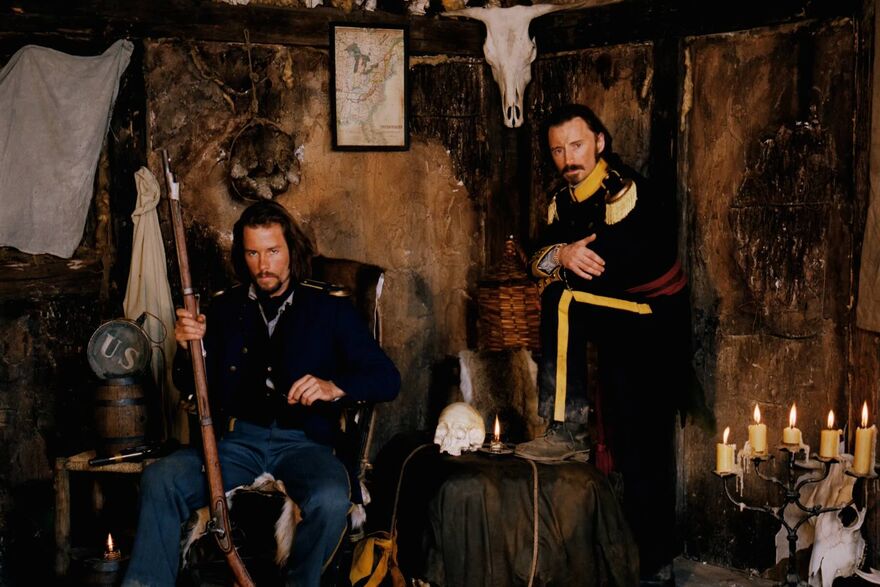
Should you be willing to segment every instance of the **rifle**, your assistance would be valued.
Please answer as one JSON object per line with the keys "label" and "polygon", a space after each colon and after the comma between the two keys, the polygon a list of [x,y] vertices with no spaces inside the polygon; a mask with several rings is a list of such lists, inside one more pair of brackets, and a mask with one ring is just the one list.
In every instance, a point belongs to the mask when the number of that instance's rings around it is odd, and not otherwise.
{"label": "rifle", "polygon": [[[212,425],[208,396],[206,373],[202,340],[191,340],[189,344],[195,383],[197,404],[205,462],[205,469],[209,485],[211,518],[208,523],[209,530],[213,534],[233,573],[236,583],[243,587],[255,587],[232,541],[226,500],[222,479],[216,439]],[[171,217],[185,307],[193,316],[198,316],[198,308],[195,294],[192,286],[183,224],[180,206],[179,184],[174,180],[167,151],[162,149],[163,164],[170,206]]]}

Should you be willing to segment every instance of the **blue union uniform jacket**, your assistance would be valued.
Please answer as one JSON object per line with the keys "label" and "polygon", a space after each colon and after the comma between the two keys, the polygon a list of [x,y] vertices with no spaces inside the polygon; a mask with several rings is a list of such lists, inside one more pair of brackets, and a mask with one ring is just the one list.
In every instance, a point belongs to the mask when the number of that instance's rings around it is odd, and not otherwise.
{"label": "blue union uniform jacket", "polygon": [[264,426],[274,423],[281,427],[302,429],[312,440],[331,445],[338,430],[341,402],[317,402],[310,406],[287,404],[286,397],[293,383],[306,374],[332,381],[348,395],[342,400],[390,401],[397,396],[400,386],[399,372],[371,335],[349,300],[328,295],[322,291],[302,286],[295,287],[290,302],[283,305],[271,339],[259,304],[247,286],[238,286],[214,299],[206,315],[207,329],[204,342],[212,416],[218,432],[226,429],[226,423],[233,417]]}

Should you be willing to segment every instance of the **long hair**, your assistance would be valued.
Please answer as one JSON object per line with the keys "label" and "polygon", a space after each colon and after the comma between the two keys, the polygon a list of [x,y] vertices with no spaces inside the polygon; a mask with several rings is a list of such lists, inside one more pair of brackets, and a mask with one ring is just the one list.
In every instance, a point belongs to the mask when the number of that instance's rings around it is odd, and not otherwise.
{"label": "long hair", "polygon": [[243,233],[245,227],[265,227],[276,224],[281,227],[289,252],[291,277],[295,284],[311,276],[311,262],[315,253],[312,243],[283,206],[271,200],[264,200],[253,204],[246,209],[233,227],[233,242],[231,252],[231,257],[236,276],[243,283],[250,283],[252,278],[244,257]]}
{"label": "long hair", "polygon": [[542,147],[548,158],[552,161],[549,145],[549,130],[553,127],[559,126],[576,118],[580,118],[584,120],[591,131],[595,133],[604,135],[604,147],[601,156],[616,169],[620,170],[620,168],[629,169],[620,159],[613,149],[613,143],[612,136],[605,125],[592,109],[583,104],[568,103],[553,109],[542,125],[540,138]]}

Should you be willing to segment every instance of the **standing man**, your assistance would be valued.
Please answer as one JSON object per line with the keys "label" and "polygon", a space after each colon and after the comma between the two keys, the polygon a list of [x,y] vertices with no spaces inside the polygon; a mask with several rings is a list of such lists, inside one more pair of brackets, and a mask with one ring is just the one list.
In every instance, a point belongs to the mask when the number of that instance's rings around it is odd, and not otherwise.
{"label": "standing man", "polygon": [[602,419],[613,461],[623,480],[624,511],[638,544],[643,585],[671,584],[671,561],[679,549],[675,535],[674,418],[679,399],[691,383],[691,343],[689,299],[685,276],[677,259],[673,201],[664,202],[644,178],[622,163],[612,150],[612,137],[598,117],[587,106],[571,104],[555,110],[544,127],[551,157],[566,184],[553,195],[548,208],[548,227],[529,269],[542,282],[542,356],[539,371],[539,411],[550,422],[546,436],[517,447],[517,455],[539,461],[582,459],[587,452],[587,340],[596,344]]}
{"label": "standing man", "polygon": [[[242,284],[212,301],[207,318],[178,309],[175,333],[181,357],[190,340],[203,339],[213,416],[218,431],[227,430],[217,445],[225,490],[250,482],[266,471],[282,481],[302,512],[287,572],[287,585],[318,587],[323,566],[330,559],[343,534],[350,503],[349,477],[331,446],[339,427],[340,399],[388,401],[396,397],[400,386],[399,373],[347,301],[299,284],[308,276],[313,250],[307,238],[282,206],[272,201],[260,201],[245,210],[233,229],[232,262]],[[180,527],[193,510],[206,505],[208,497],[202,455],[190,447],[177,452],[146,468],[142,478],[139,524],[124,586],[174,587],[179,563]]]}

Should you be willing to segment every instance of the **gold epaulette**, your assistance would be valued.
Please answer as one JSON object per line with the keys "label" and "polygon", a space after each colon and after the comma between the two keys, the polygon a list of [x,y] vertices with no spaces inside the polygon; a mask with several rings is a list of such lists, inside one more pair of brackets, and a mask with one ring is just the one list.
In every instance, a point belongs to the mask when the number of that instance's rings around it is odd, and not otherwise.
{"label": "gold epaulette", "polygon": [[547,224],[549,225],[558,220],[558,213],[556,199],[555,194],[551,199],[551,200],[548,206],[547,215]]}
{"label": "gold epaulette", "polygon": [[635,182],[630,179],[623,179],[623,187],[613,194],[610,191],[606,197],[605,222],[608,225],[612,225],[621,221],[625,218],[632,212],[636,205],[637,199],[637,188]]}
{"label": "gold epaulette", "polygon": [[345,286],[317,280],[313,279],[305,279],[300,282],[300,286],[318,290],[335,297],[352,297],[352,291]]}

